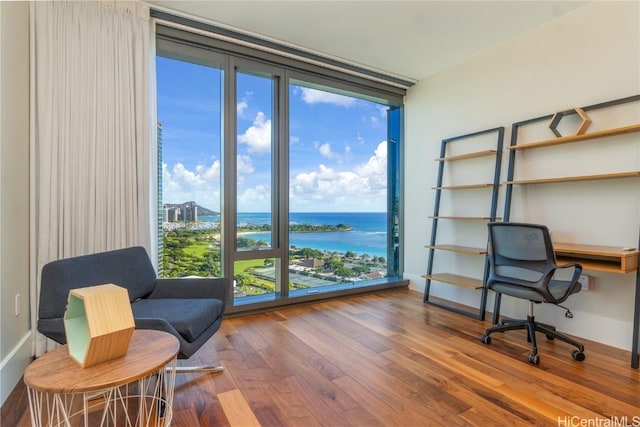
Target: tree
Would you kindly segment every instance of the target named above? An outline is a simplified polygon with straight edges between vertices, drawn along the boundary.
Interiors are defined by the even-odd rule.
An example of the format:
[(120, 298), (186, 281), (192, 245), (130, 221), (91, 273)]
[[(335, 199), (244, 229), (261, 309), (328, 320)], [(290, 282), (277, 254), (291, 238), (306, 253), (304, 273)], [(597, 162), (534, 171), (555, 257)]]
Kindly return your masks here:
[(333, 271), (336, 276), (347, 277), (352, 277), (355, 275), (353, 271), (343, 265), (336, 267)]
[(344, 268), (344, 264), (341, 258), (337, 257), (333, 257), (325, 261), (324, 270), (333, 272), (337, 274), (336, 271), (340, 270), (340, 269)]
[(322, 256), (322, 252), (318, 250), (310, 248), (304, 247), (301, 251), (305, 259), (316, 258), (321, 258)]

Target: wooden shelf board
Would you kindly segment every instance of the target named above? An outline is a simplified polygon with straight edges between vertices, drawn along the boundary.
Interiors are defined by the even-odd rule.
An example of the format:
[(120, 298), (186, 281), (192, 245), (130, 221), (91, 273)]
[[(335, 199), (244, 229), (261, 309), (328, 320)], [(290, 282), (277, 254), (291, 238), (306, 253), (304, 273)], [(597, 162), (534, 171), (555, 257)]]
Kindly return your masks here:
[(441, 158), (434, 159), (436, 161), (441, 162), (445, 162), (461, 160), (490, 156), (497, 154), (497, 150), (484, 150), (482, 151), (474, 152), (457, 155)]
[(434, 190), (451, 190), (468, 189), (485, 188), (489, 188), (493, 187), (493, 183), (481, 183), (477, 184), (455, 185), (448, 186), (434, 187), (431, 188)]
[(586, 134), (565, 136), (552, 139), (528, 143), (520, 144), (508, 147), (509, 150), (521, 150), (541, 147), (588, 140), (593, 139), (624, 134), (627, 133), (640, 132), (640, 124), (635, 124), (627, 126), (588, 133)]
[[(480, 221), (489, 221), (492, 219), (489, 217), (477, 217), (457, 216), (429, 216), (429, 218), (434, 219), (438, 219), (459, 220)], [(503, 218), (497, 217), (494, 219), (497, 221), (502, 219)]]
[(478, 248), (465, 246), (455, 245), (427, 245), (426, 248), (433, 249), (450, 251), (460, 253), (472, 254), (479, 255), (483, 255), (487, 254), (486, 248)]
[(519, 185), (534, 184), (569, 182), (596, 180), (631, 178), (640, 177), (640, 171), (632, 171), (628, 172), (624, 172), (591, 175), (571, 176), (566, 177), (546, 178), (536, 179), (520, 180), (508, 181), (507, 184)]
[(449, 273), (436, 273), (438, 274), (423, 275), (423, 277), (431, 280), (449, 284), (473, 290), (482, 289), (483, 285), (482, 280), (467, 277)]

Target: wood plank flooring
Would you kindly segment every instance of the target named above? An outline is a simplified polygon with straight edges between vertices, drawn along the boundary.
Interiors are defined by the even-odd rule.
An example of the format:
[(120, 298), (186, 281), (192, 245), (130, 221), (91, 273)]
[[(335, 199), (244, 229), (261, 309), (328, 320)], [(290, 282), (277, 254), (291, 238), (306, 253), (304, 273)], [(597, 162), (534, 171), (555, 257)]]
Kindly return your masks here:
[[(479, 322), (423, 303), (421, 294), (407, 289), (286, 309), (261, 314), (225, 319), (221, 329), (191, 360), (178, 362), (185, 365), (221, 363), (225, 368), (224, 374), (178, 374), (176, 382), (173, 427), (211, 426), (304, 426), (519, 426), (640, 425), (640, 371), (629, 368), (629, 352), (584, 340), (586, 360), (578, 363), (571, 358), (572, 346), (539, 337), (540, 366), (533, 366), (526, 361), (530, 350), (523, 330), (497, 334), (489, 346), (482, 344), (479, 338), (491, 321)], [(3, 406), (1, 424), (5, 427), (30, 425), (26, 393), (23, 386), (18, 386)]]

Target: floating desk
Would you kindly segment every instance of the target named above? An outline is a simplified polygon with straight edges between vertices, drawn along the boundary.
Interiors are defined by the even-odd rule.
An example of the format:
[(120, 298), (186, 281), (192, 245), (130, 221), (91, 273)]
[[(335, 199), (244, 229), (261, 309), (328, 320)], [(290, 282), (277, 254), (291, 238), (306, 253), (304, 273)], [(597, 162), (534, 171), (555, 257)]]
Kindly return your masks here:
[(633, 329), (633, 333), (631, 353), (631, 367), (635, 369), (639, 369), (640, 363), (640, 272), (638, 268), (638, 262), (640, 251), (636, 248), (627, 248), (559, 243), (554, 243), (554, 248), (558, 262), (576, 262), (582, 265), (584, 270), (591, 271), (598, 271), (610, 273), (624, 274), (634, 272), (636, 273), (636, 283), (634, 307)]
[(558, 263), (569, 262), (577, 262), (581, 264), (585, 270), (624, 274), (638, 270), (638, 265), (639, 251), (635, 248), (630, 249), (617, 247), (585, 245), (562, 243), (553, 243)]
[(32, 426), (118, 425), (137, 426), (168, 426), (171, 422), (176, 360), (179, 349), (179, 341), (168, 333), (149, 330), (135, 330), (126, 355), (85, 368), (70, 357), (66, 345), (55, 349), (37, 359), (27, 367), (24, 378), (28, 393)]
[[(553, 243), (558, 264), (569, 263), (580, 263), (585, 271), (594, 271), (619, 274), (636, 273), (636, 282), (633, 327), (633, 336), (631, 354), (631, 367), (637, 369), (640, 364), (640, 355), (639, 351), (640, 343), (640, 271), (638, 267), (640, 252), (637, 248), (628, 248), (562, 243)], [(495, 312), (493, 316), (493, 324), (497, 323), (499, 319), (499, 312)]]

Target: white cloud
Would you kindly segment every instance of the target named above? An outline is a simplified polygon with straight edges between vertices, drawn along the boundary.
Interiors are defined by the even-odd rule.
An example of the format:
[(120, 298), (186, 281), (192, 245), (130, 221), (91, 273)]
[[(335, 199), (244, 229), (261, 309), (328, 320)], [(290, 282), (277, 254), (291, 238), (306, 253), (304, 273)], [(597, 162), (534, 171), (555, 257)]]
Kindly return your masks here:
[(330, 159), (334, 158), (334, 154), (332, 153), (331, 148), (329, 143), (325, 143), (325, 144), (320, 145), (319, 150), (321, 155), (326, 158)]
[(269, 184), (261, 184), (246, 190), (239, 195), (238, 200), (238, 211), (243, 212), (267, 212), (271, 211), (271, 190)]
[(238, 116), (242, 116), (244, 112), (248, 107), (248, 102), (245, 100), (240, 100), (242, 101), (238, 102), (236, 107)]
[(244, 175), (253, 173), (255, 170), (251, 156), (245, 155), (238, 155), (236, 163), (237, 173), (237, 183), (240, 184), (244, 183), (245, 179)]
[(252, 126), (247, 129), (244, 134), (238, 136), (238, 142), (247, 144), (249, 153), (267, 153), (271, 151), (271, 120), (266, 119), (266, 117), (263, 112), (258, 112)]
[(322, 144), (318, 141), (314, 141), (313, 144), (315, 148), (317, 148), (321, 156), (327, 159), (335, 161), (342, 164), (345, 160), (345, 158), (348, 158), (351, 153), (351, 148), (349, 145), (345, 145), (343, 153), (337, 153), (332, 150), (330, 143), (326, 143)]
[(166, 163), (163, 163), (162, 169), (163, 203), (181, 203), (192, 200), (209, 209), (215, 210), (219, 210), (220, 202), (220, 161), (216, 160), (210, 165), (197, 165), (193, 171), (188, 169), (181, 163), (176, 163), (171, 170)]
[(378, 145), (374, 153), (374, 155), (369, 158), (366, 164), (360, 165), (356, 167), (356, 171), (359, 175), (367, 177), (385, 175), (386, 179), (387, 161), (387, 141), (381, 141)]
[(324, 210), (359, 211), (380, 211), (386, 209), (387, 172), (386, 168), (387, 162), (386, 141), (382, 141), (377, 147), (373, 155), (366, 162), (349, 171), (338, 171), (323, 164), (318, 165), (317, 170), (296, 175), (292, 180), (290, 187), (291, 207), (292, 211)]
[(249, 101), (252, 97), (253, 96), (253, 92), (249, 91), (248, 90), (237, 104), (236, 107), (238, 117), (242, 117), (249, 106)]
[(251, 157), (246, 155), (238, 155), (237, 158), (237, 169), (238, 173), (251, 173), (255, 170), (254, 169), (253, 163)]
[[(386, 210), (387, 174), (387, 141), (381, 141), (367, 161), (349, 170), (340, 170), (322, 163), (314, 170), (299, 174), (292, 178), (290, 185), (291, 211), (382, 211)], [(176, 163), (171, 169), (167, 164), (163, 164), (163, 202), (168, 203), (180, 203), (190, 200), (194, 200), (204, 207), (215, 210), (220, 210), (220, 163), (217, 159), (209, 165), (199, 165), (190, 170), (181, 163)], [(237, 158), (238, 184), (251, 187), (238, 194), (238, 208), (242, 211), (269, 211), (271, 207), (271, 185), (263, 179), (260, 184), (250, 186), (247, 174), (255, 174), (255, 167), (250, 156), (240, 154)], [(327, 154), (333, 153), (329, 144), (318, 144), (317, 148)]]
[(356, 102), (356, 98), (349, 97), (342, 95), (318, 90), (310, 88), (301, 88), (302, 100), (309, 104), (326, 103), (343, 106), (351, 106)]

